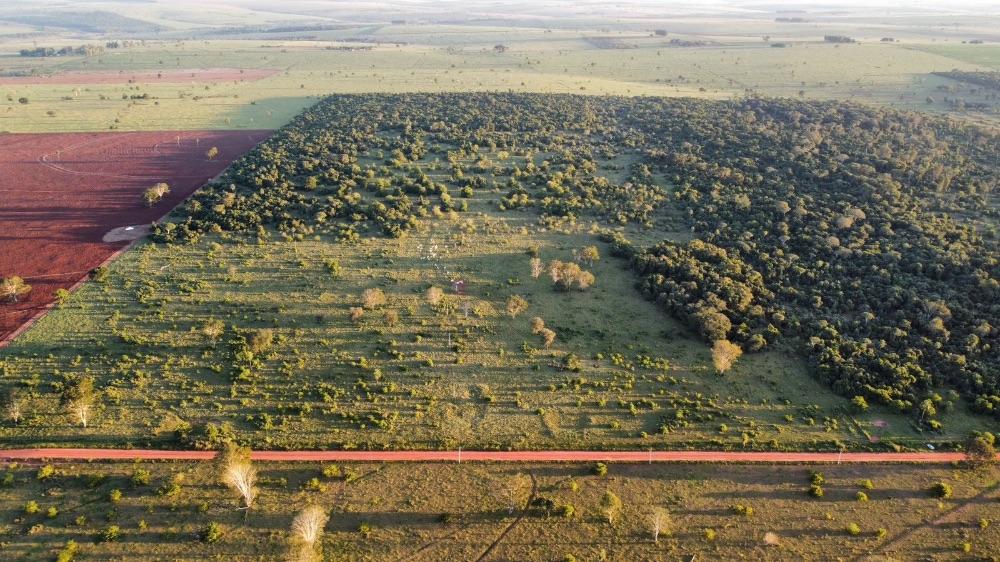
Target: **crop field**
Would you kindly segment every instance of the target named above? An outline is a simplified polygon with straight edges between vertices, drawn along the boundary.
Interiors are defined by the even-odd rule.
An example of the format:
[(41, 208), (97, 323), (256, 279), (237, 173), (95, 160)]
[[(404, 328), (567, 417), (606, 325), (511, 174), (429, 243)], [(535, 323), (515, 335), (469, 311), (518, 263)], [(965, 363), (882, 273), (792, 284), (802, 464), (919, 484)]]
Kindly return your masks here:
[[(516, 32), (411, 26), (404, 31), (388, 28), (358, 37), (349, 33), (327, 40), (155, 42), (90, 57), (60, 57), (55, 60), (0, 56), (2, 73), (53, 75), (42, 84), (29, 84), (41, 78), (13, 76), (0, 79), (0, 130), (15, 132), (107, 130), (278, 128), (320, 96), (330, 93), (500, 91), (610, 95), (649, 95), (731, 99), (751, 92), (758, 95), (841, 100), (953, 115), (995, 124), (995, 100), (984, 107), (946, 102), (938, 86), (951, 84), (930, 74), (936, 71), (990, 69), (980, 61), (981, 45), (953, 45), (945, 49), (908, 43), (827, 44), (813, 39), (794, 42), (785, 48), (774, 48), (759, 39), (728, 39), (690, 47), (635, 32), (604, 34), (632, 48), (602, 49), (587, 38), (602, 34), (561, 30), (520, 29)], [(165, 79), (138, 79), (135, 83), (95, 84), (84, 76), (176, 76), (179, 83), (167, 84)], [(183, 81), (188, 69), (243, 69), (240, 78), (214, 73)], [(951, 97), (983, 102), (980, 95), (967, 93)], [(75, 79), (81, 83), (52, 84)], [(701, 39), (681, 35), (684, 41)]]
[[(609, 465), (604, 476), (596, 474), (596, 465), (562, 464), (334, 464), (259, 464), (259, 496), (250, 512), (241, 510), (238, 497), (219, 483), (218, 469), (212, 463), (133, 463), (10, 465), (0, 472), (0, 555), (6, 560), (53, 559), (61, 550), (72, 549), (76, 560), (271, 560), (299, 555), (300, 548), (289, 531), (294, 514), (307, 505), (320, 505), (331, 514), (318, 548), (326, 560), (561, 560), (572, 554), (577, 560), (715, 559), (819, 560), (876, 557), (905, 560), (931, 555), (937, 560), (987, 559), (1000, 548), (996, 469), (880, 465), (848, 466)], [(931, 488), (943, 482), (950, 496), (942, 499)], [(812, 498), (808, 492), (815, 481), (824, 494)], [(654, 520), (661, 529), (654, 543)]]
[[(30, 293), (16, 303), (6, 303), (0, 313), (0, 340), (4, 340), (55, 299), (57, 291), (72, 286), (124, 245), (127, 241), (104, 239), (112, 229), (136, 225), (148, 231), (148, 223), (157, 219), (226, 167), (229, 162), (267, 137), (266, 131), (221, 132), (108, 133), (13, 135), (0, 136), (0, 236), (0, 270), (6, 275), (18, 275), (33, 287)], [(152, 208), (143, 204), (143, 191), (160, 182), (168, 182), (171, 192)], [(218, 156), (210, 159), (205, 154), (212, 147), (218, 148)]]

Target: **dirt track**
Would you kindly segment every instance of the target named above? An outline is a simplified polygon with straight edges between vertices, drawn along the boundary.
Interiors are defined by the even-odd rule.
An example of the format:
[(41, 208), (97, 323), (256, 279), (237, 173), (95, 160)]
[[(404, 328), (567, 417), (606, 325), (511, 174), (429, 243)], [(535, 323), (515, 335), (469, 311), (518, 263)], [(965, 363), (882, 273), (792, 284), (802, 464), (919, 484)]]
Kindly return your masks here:
[[(713, 451), (461, 451), (253, 451), (252, 458), (259, 461), (324, 462), (595, 462), (604, 461), (637, 463), (642, 462), (819, 463), (949, 463), (965, 460), (964, 453), (952, 452), (874, 453), (856, 452), (835, 453), (831, 452), (735, 452)], [(211, 451), (126, 450), (116, 449), (16, 449), (0, 451), (0, 460), (12, 461), (29, 460), (210, 460), (217, 454)]]

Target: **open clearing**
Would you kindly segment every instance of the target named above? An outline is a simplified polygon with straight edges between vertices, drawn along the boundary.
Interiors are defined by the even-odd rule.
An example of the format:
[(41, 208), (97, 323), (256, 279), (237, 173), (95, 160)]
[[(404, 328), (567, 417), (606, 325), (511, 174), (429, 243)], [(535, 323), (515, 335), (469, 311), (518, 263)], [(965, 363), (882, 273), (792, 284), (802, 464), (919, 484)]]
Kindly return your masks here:
[[(70, 287), (126, 244), (124, 240), (104, 242), (103, 237), (114, 228), (147, 223), (155, 220), (269, 134), (264, 131), (170, 132), (147, 133), (19, 134), (0, 136), (0, 250), (0, 271), (4, 275), (18, 275), (34, 287), (27, 297), (17, 303), (5, 305), (0, 317), (0, 342), (7, 338), (53, 301), (57, 290)], [(168, 182), (171, 192), (153, 208), (145, 206), (141, 192), (159, 182)], [(220, 155), (209, 161), (205, 152), (216, 146)]]
[[(987, 559), (999, 549), (997, 469), (899, 465), (783, 466), (611, 464), (605, 477), (594, 474), (595, 464), (296, 464), (260, 463), (260, 497), (246, 516), (234, 494), (219, 484), (218, 470), (212, 463), (141, 462), (55, 464), (48, 470), (37, 464), (7, 466), (0, 491), (0, 556), (7, 560), (51, 559), (72, 539), (78, 544), (76, 560), (168, 559), (173, 560), (271, 560), (288, 558), (293, 548), (288, 531), (295, 514), (306, 505), (319, 505), (331, 512), (321, 544), (325, 561), (399, 560), (553, 561), (571, 554), (578, 560), (742, 560), (878, 560), (870, 555), (908, 561), (932, 555), (935, 560)], [(621, 501), (609, 525), (604, 499), (608, 491)], [(952, 497), (939, 500), (929, 489), (940, 481), (951, 487)], [(658, 544), (653, 542), (651, 519), (659, 510), (662, 526)], [(822, 481), (823, 497), (815, 498), (807, 493), (812, 481)], [(220, 532), (209, 541), (206, 531), (213, 522)], [(117, 529), (114, 540), (103, 541), (112, 526)]]

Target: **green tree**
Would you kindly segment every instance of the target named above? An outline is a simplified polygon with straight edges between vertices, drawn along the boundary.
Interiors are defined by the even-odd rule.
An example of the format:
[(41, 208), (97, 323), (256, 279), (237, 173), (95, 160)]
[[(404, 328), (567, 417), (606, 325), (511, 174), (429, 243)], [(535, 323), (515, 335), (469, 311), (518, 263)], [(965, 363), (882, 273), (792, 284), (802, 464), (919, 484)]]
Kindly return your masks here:
[(604, 496), (602, 497), (601, 504), (602, 511), (609, 523), (613, 525), (621, 511), (622, 507), (621, 499), (610, 490), (605, 492)]

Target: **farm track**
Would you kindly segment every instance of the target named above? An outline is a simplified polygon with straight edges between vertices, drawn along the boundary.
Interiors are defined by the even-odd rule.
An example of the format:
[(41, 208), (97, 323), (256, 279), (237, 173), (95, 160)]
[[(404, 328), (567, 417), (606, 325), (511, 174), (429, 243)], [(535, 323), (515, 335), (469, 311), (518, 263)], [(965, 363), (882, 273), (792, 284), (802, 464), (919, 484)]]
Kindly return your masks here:
[[(924, 464), (961, 462), (967, 457), (961, 452), (886, 452), (882, 453), (866, 452), (742, 452), (720, 451), (252, 451), (251, 458), (256, 461), (291, 462), (592, 462), (657, 463), (673, 462), (708, 463), (792, 463), (853, 464), (906, 463)], [(216, 451), (125, 449), (57, 448), (0, 449), (0, 461), (24, 461), (41, 460), (64, 461), (88, 460), (107, 461), (156, 460), (163, 461), (206, 461), (215, 458)]]

